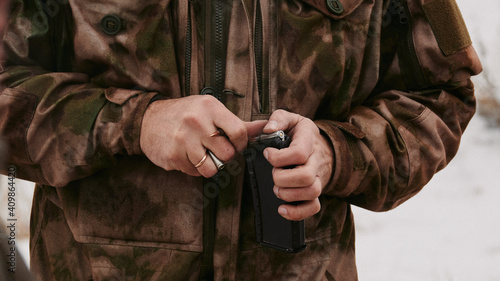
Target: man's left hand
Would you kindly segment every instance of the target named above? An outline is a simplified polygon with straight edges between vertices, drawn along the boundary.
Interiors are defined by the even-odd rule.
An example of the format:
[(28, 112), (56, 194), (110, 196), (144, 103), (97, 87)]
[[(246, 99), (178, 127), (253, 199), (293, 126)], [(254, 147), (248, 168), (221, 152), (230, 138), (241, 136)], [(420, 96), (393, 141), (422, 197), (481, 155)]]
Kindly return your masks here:
[(284, 149), (268, 148), (264, 149), (264, 155), (274, 168), (273, 171), (273, 177), (275, 185), (274, 192), (278, 198), (288, 202), (301, 201), (298, 205), (294, 205), (284, 204), (279, 207), (278, 211), (285, 219), (296, 221), (310, 217), (319, 212), (321, 207), (319, 199), (323, 189), (330, 179), (333, 167), (333, 148), (329, 141), (321, 135), (319, 130), (315, 123), (311, 120), (302, 116), (282, 110), (277, 110), (271, 116), (269, 120), (263, 129), (263, 133), (271, 133), (279, 130), (283, 130), (290, 136), (292, 140), (289, 147)]

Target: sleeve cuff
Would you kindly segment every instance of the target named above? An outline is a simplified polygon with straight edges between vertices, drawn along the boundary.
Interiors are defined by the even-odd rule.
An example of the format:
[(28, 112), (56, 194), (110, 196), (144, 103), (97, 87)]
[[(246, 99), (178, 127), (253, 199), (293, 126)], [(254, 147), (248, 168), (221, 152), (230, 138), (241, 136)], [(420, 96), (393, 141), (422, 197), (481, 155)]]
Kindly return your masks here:
[(111, 102), (120, 106), (121, 108), (121, 117), (119, 122), (122, 125), (119, 125), (121, 137), (120, 137), (122, 144), (128, 155), (142, 155), (143, 153), (140, 144), (140, 139), (143, 116), (149, 104), (159, 99), (159, 94), (155, 92), (150, 92), (146, 93), (124, 89), (111, 88), (106, 91), (106, 98)]
[(355, 140), (363, 138), (364, 136), (363, 132), (351, 124), (326, 120), (319, 120), (315, 122), (322, 134), (328, 138), (332, 145), (334, 153), (334, 161), (332, 175), (330, 182), (323, 188), (323, 194), (343, 198), (348, 196), (352, 191), (352, 184), (351, 179), (353, 172), (358, 166), (362, 165), (361, 155), (355, 152), (356, 150), (353, 146)]
[(131, 132), (132, 130), (132, 141), (129, 148), (126, 147), (127, 151), (130, 151), (131, 154), (137, 155), (141, 155), (143, 154), (142, 150), (140, 146), (140, 139), (142, 124), (143, 117), (148, 106), (153, 102), (163, 98), (157, 98), (162, 95), (152, 92), (154, 93), (148, 93), (140, 95), (137, 102), (137, 106), (133, 115), (134, 117)]

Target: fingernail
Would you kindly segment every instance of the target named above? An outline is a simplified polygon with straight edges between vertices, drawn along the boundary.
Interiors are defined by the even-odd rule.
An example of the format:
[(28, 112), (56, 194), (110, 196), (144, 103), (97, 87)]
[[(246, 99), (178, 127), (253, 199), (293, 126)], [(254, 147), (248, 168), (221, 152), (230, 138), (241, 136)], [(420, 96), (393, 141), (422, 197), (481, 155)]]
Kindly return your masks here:
[(279, 187), (275, 186), (274, 185), (273, 191), (277, 198), (281, 198), (279, 196)]
[(265, 150), (264, 149), (263, 154), (266, 160), (268, 160), (268, 152), (269, 151)]
[(286, 208), (282, 206), (280, 206), (278, 210), (279, 213), (283, 216), (287, 216), (288, 214), (288, 213)]

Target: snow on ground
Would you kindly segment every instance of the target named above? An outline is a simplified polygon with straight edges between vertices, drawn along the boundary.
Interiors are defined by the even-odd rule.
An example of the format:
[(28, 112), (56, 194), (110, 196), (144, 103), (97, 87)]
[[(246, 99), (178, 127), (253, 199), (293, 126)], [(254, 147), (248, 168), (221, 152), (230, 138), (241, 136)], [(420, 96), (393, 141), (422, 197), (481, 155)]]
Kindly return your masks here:
[(474, 118), (463, 139), (461, 149), (449, 166), (437, 174), (419, 194), (394, 210), (384, 213), (375, 213), (355, 208), (354, 213), (356, 219), (357, 239), (356, 245), (359, 276), (360, 280), (400, 281), (411, 280), (500, 280), (500, 186), (498, 181), (500, 170), (500, 128), (488, 128), (483, 118)]
[[(485, 281), (500, 280), (500, 128), (490, 128), (484, 118), (475, 116), (464, 136), (459, 152), (450, 165), (436, 175), (420, 193), (396, 209), (386, 213), (374, 213), (354, 207), (357, 233), (357, 241), (356, 245), (359, 276), (361, 281), (477, 280)], [(500, 1), (488, 0), (479, 0), (473, 1), (457, 0), (469, 29), (471, 36), (493, 87), (485, 88), (484, 76), (474, 78), (478, 91), (494, 91), (496, 98), (500, 97), (500, 44), (499, 34), (500, 30)]]
[[(458, 3), (467, 25), (474, 45), (481, 58), (483, 66), (485, 70), (482, 75), (486, 75), (493, 81), (490, 81), (496, 89), (495, 97), (500, 98), (500, 74), (500, 18), (499, 14), (500, 10), (500, 1), (496, 0), (457, 0)], [(482, 77), (478, 77), (477, 82), (483, 84)]]

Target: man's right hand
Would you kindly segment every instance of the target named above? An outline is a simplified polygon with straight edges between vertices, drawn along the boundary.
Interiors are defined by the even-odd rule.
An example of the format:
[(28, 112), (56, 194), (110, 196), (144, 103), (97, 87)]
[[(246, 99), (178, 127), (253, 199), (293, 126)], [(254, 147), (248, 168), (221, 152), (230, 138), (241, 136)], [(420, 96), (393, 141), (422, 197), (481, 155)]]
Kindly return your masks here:
[[(190, 175), (197, 176), (211, 177), (217, 173), (217, 168), (208, 155), (206, 161), (200, 162), (207, 154), (207, 149), (211, 150), (219, 159), (226, 163), (232, 159), (236, 153), (245, 149), (248, 141), (247, 128), (244, 122), (231, 112), (221, 103), (212, 96), (197, 95), (181, 98), (155, 101), (148, 106), (143, 118), (140, 139), (140, 145), (143, 152), (154, 164), (168, 171), (173, 170), (178, 170)], [(210, 136), (219, 129), (223, 130), (226, 136)], [(197, 168), (194, 166), (201, 163)]]

